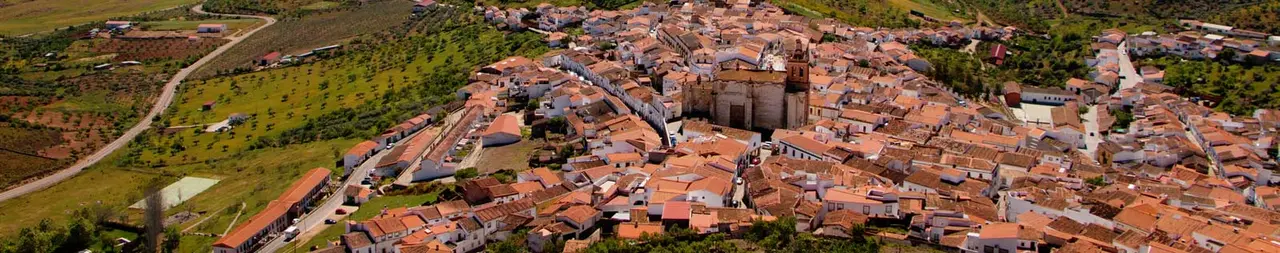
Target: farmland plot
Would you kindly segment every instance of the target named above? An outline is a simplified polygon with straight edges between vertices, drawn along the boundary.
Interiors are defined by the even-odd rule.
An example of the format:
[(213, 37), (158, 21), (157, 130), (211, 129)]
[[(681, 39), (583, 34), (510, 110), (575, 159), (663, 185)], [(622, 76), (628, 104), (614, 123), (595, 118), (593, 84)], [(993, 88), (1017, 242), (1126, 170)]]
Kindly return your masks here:
[(385, 30), (402, 24), (407, 20), (413, 3), (409, 1), (380, 1), (349, 9), (306, 16), (300, 19), (286, 19), (262, 30), (229, 50), (193, 73), (192, 78), (207, 78), (222, 72), (240, 68), (250, 67), (251, 61), (266, 54), (277, 51), (286, 54), (299, 54), (311, 49), (339, 43), (361, 35)]
[(188, 60), (188, 58), (198, 58), (228, 41), (218, 38), (204, 38), (193, 40), (178, 38), (161, 38), (159, 39), (100, 39), (89, 42), (89, 51), (100, 54), (115, 53), (114, 60), (123, 61), (181, 60)]

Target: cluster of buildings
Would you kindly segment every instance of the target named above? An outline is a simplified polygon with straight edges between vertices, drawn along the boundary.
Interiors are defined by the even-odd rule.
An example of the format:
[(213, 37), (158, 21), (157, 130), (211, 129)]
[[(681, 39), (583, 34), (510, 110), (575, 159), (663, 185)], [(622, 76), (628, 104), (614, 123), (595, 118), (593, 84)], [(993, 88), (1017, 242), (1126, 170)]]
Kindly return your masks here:
[(214, 253), (226, 253), (253, 252), (265, 242), (273, 239), (294, 224), (294, 219), (308, 212), (312, 206), (328, 192), (331, 171), (326, 168), (316, 168), (307, 172), (297, 181), (292, 184), (275, 200), (270, 201), (264, 210), (246, 220), (242, 221), (232, 230), (215, 241), (212, 246)]
[[(631, 10), (586, 12), (583, 8), (539, 6), (536, 11), (481, 8), (489, 19), (513, 27), (536, 27), (554, 34), (580, 22), (585, 35), (565, 39), (580, 45), (533, 59), (515, 56), (480, 68), (458, 92), (459, 102), (438, 132), (421, 133), (399, 148), (410, 154), (380, 163), (410, 182), (450, 177), (458, 168), (458, 149), (519, 141), (519, 124), (531, 124), (535, 130), (562, 121), (565, 142), (575, 151), (562, 165), (518, 172), (514, 178), (477, 177), (460, 183), (463, 197), (426, 206), (386, 208), (373, 219), (346, 222), (340, 245), (329, 250), (352, 252), (471, 252), (520, 232), (533, 252), (563, 239), (566, 252), (576, 252), (604, 236), (636, 240), (680, 226), (704, 234), (741, 232), (755, 221), (794, 216), (797, 230), (832, 237), (854, 237), (866, 227), (904, 227), (906, 233), (872, 229), (883, 241), (930, 245), (958, 252), (1280, 252), (1280, 189), (1275, 187), (1275, 130), (1280, 127), (1280, 111), (1261, 110), (1251, 116), (1227, 116), (1173, 94), (1168, 87), (1146, 82), (1125, 89), (1104, 76), (1115, 50), (1098, 54), (1098, 76), (1069, 80), (1064, 90), (1007, 84), (1003, 96), (991, 101), (967, 101), (919, 73), (930, 67), (906, 46), (913, 43), (952, 44), (972, 39), (1006, 39), (1014, 29), (952, 26), (918, 30), (877, 30), (791, 16), (768, 4), (740, 1), (715, 5), (647, 3)], [(1089, 131), (1078, 107), (1133, 110), (1132, 131), (1105, 135), (1095, 151), (1087, 151)], [(1049, 110), (1051, 122), (1013, 122), (1000, 99), (1007, 103), (1060, 105)], [(358, 165), (385, 143), (373, 139), (347, 154)], [(503, 112), (517, 103), (532, 105), (521, 120)], [(1099, 116), (1096, 123), (1107, 129), (1115, 120)]]
[(1280, 36), (1270, 35), (1265, 33), (1235, 28), (1228, 26), (1203, 22), (1196, 20), (1180, 20), (1179, 24), (1184, 30), (1178, 33), (1160, 34), (1153, 32), (1145, 32), (1140, 34), (1124, 36), (1120, 34), (1120, 38), (1128, 38), (1127, 48), (1130, 53), (1136, 56), (1172, 55), (1190, 59), (1216, 59), (1226, 51), (1233, 51), (1229, 60), (1240, 62), (1269, 63), (1280, 62)]

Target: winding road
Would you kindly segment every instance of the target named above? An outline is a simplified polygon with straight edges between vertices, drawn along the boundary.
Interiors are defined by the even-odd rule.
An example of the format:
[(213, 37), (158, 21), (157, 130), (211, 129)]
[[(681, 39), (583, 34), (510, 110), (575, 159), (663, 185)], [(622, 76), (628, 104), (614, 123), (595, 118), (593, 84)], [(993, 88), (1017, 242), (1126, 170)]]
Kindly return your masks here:
[(89, 156), (81, 159), (74, 165), (48, 176), (5, 191), (0, 194), (0, 202), (15, 198), (47, 188), (72, 177), (88, 167), (94, 164), (113, 152), (125, 146), (142, 132), (150, 128), (154, 118), (164, 112), (170, 105), (175, 95), (177, 86), (190, 74), (208, 62), (220, 55), (246, 38), (261, 30), (274, 24), (277, 20), (271, 17), (247, 15), (211, 13), (202, 10), (202, 5), (197, 5), (191, 8), (194, 13), (209, 15), (231, 17), (255, 18), (265, 20), (265, 24), (239, 36), (227, 37), (230, 41), (216, 49), (189, 66), (178, 71), (164, 86), (162, 92), (149, 112), (136, 124), (119, 137)]

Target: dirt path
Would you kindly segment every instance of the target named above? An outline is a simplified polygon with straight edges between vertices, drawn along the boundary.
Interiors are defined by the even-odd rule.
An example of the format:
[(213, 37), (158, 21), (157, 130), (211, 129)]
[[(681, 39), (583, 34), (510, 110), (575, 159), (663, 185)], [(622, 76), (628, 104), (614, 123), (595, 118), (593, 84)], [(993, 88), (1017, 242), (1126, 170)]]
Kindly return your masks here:
[(1069, 17), (1069, 13), (1067, 9), (1061, 0), (1055, 0), (1056, 5), (1058, 6), (1062, 13), (1063, 17), (1064, 18)]
[(243, 213), (245, 207), (245, 203), (243, 201), (240, 206), (239, 210), (236, 215), (233, 219), (228, 225), (228, 226), (222, 235), (224, 235), (228, 233), (235, 225), (238, 221), (238, 219)]
[(89, 156), (82, 158), (75, 164), (51, 175), (25, 184), (0, 193), (0, 202), (18, 197), (47, 188), (72, 177), (84, 169), (101, 160), (116, 150), (126, 145), (144, 131), (151, 127), (152, 119), (157, 117), (166, 110), (173, 100), (178, 85), (192, 72), (223, 53), (246, 38), (261, 30), (274, 24), (277, 20), (268, 16), (260, 16), (229, 14), (209, 13), (202, 10), (202, 5), (196, 5), (191, 9), (195, 13), (219, 16), (254, 18), (262, 19), (267, 23), (242, 35), (234, 37), (229, 37), (230, 41), (211, 52), (192, 64), (178, 71), (165, 85), (151, 110), (136, 124), (119, 137)]
[[(184, 233), (188, 232), (196, 227), (209, 219), (215, 215), (203, 215), (206, 216), (202, 218), (198, 221), (183, 229), (181, 232)], [(227, 208), (225, 207), (223, 208), (218, 210), (212, 213), (216, 213), (221, 212)]]

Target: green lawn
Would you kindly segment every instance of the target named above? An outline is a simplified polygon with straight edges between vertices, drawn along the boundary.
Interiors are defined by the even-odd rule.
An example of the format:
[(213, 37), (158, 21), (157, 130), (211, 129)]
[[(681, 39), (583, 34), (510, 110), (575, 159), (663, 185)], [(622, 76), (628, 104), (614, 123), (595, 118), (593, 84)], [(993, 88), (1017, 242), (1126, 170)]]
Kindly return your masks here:
[(434, 204), (440, 192), (431, 192), (431, 193), (419, 195), (393, 196), (378, 196), (363, 204), (360, 209), (348, 216), (348, 219), (359, 221), (367, 220), (380, 214), (383, 208), (392, 209), (402, 207), (412, 207), (421, 206), (425, 204)]
[(20, 228), (33, 226), (46, 217), (57, 222), (65, 222), (64, 217), (85, 205), (97, 203), (118, 207), (122, 210), (142, 197), (142, 191), (139, 186), (146, 181), (158, 180), (163, 183), (169, 183), (177, 180), (177, 178), (161, 176), (157, 174), (118, 169), (104, 169), (96, 167), (82, 172), (75, 177), (41, 191), (28, 194), (24, 196), (0, 202), (0, 237), (11, 236), (17, 233)]
[(219, 19), (215, 20), (176, 20), (160, 21), (142, 22), (141, 26), (148, 30), (195, 30), (201, 24), (226, 24), (228, 31), (234, 31), (238, 29), (246, 29), (254, 26), (261, 21), (257, 19)]
[(11, 35), (19, 35), (43, 31), (91, 22), (95, 22), (117, 17), (122, 17), (144, 12), (160, 10), (200, 2), (195, 0), (108, 0), (92, 1), (70, 0), (44, 0), (34, 1), (2, 0), (6, 4), (13, 4), (0, 8), (0, 34)]
[(174, 251), (184, 253), (207, 252), (211, 252), (211, 245), (218, 239), (214, 237), (200, 236), (185, 236), (180, 239), (179, 247)]
[(294, 241), (285, 246), (284, 249), (291, 249), (296, 247), (301, 250), (308, 250), (312, 247), (321, 248), (325, 248), (329, 246), (327, 243), (331, 241), (338, 241), (345, 231), (345, 225), (341, 223), (337, 224), (331, 225), (324, 230), (305, 241)]

